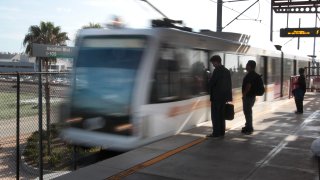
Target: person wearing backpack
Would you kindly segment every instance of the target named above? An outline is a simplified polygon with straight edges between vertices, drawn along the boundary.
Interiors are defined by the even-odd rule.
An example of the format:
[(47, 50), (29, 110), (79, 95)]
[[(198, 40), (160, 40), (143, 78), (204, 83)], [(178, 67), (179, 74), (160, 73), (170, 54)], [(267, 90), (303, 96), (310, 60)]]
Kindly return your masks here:
[(246, 124), (245, 122), (245, 127), (243, 127), (241, 131), (242, 133), (247, 135), (251, 134), (254, 130), (252, 123), (252, 107), (254, 106), (256, 95), (260, 96), (264, 94), (264, 88), (261, 76), (255, 72), (256, 64), (256, 62), (252, 60), (249, 60), (246, 65), (247, 74), (245, 76), (243, 80), (242, 87), (242, 89), (243, 111), (245, 116)]

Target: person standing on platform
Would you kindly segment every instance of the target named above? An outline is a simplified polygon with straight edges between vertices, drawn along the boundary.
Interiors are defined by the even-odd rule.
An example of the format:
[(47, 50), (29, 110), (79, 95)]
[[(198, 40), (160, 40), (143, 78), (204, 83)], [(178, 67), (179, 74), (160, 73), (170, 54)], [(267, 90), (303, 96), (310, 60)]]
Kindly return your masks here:
[(304, 74), (304, 68), (299, 68), (299, 75), (297, 82), (295, 84), (296, 88), (293, 91), (293, 93), (297, 110), (297, 111), (294, 112), (297, 114), (302, 114), (303, 112), (303, 103), (304, 97), (306, 90), (306, 82)]
[(243, 111), (245, 116), (246, 124), (245, 122), (245, 127), (242, 128), (241, 132), (248, 135), (253, 133), (254, 130), (252, 122), (253, 122), (252, 112), (252, 108), (254, 105), (256, 97), (257, 80), (261, 76), (255, 72), (256, 64), (256, 62), (252, 60), (249, 60), (246, 65), (247, 74), (245, 76), (243, 80), (242, 87), (242, 95), (243, 107)]
[(214, 67), (215, 68), (210, 79), (209, 84), (209, 89), (211, 105), (211, 115), (213, 130), (212, 134), (207, 135), (207, 137), (223, 137), (225, 134), (225, 122), (224, 111), (226, 102), (231, 101), (232, 101), (232, 92), (231, 75), (229, 70), (224, 67), (221, 63), (221, 58), (219, 55), (215, 55), (210, 58), (210, 61)]

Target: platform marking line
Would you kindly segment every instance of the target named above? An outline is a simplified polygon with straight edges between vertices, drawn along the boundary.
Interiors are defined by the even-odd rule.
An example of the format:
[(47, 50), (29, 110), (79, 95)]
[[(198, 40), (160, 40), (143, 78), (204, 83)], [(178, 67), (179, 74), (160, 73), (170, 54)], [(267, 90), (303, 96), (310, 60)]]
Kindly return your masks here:
[(206, 138), (199, 138), (189, 143), (175, 149), (169, 151), (154, 158), (146, 161), (140, 164), (134, 166), (128, 169), (106, 178), (106, 180), (118, 180), (128, 176), (138, 171), (139, 170), (152, 165), (171, 156), (189, 148), (202, 142), (206, 140)]

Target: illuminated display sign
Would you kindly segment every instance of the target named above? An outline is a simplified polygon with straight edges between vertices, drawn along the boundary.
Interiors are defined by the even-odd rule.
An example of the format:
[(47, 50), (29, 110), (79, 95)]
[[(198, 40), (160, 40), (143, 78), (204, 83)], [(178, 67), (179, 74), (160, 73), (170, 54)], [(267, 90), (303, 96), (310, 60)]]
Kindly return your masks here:
[(280, 31), (280, 37), (320, 37), (320, 28), (281, 28)]

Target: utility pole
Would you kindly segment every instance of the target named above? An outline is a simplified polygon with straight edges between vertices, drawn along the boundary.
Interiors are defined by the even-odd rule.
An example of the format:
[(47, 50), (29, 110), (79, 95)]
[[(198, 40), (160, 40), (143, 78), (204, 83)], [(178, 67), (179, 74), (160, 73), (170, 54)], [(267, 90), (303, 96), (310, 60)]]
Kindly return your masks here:
[(217, 5), (217, 24), (216, 31), (218, 32), (222, 32), (222, 8), (223, 2), (222, 0), (218, 0)]

